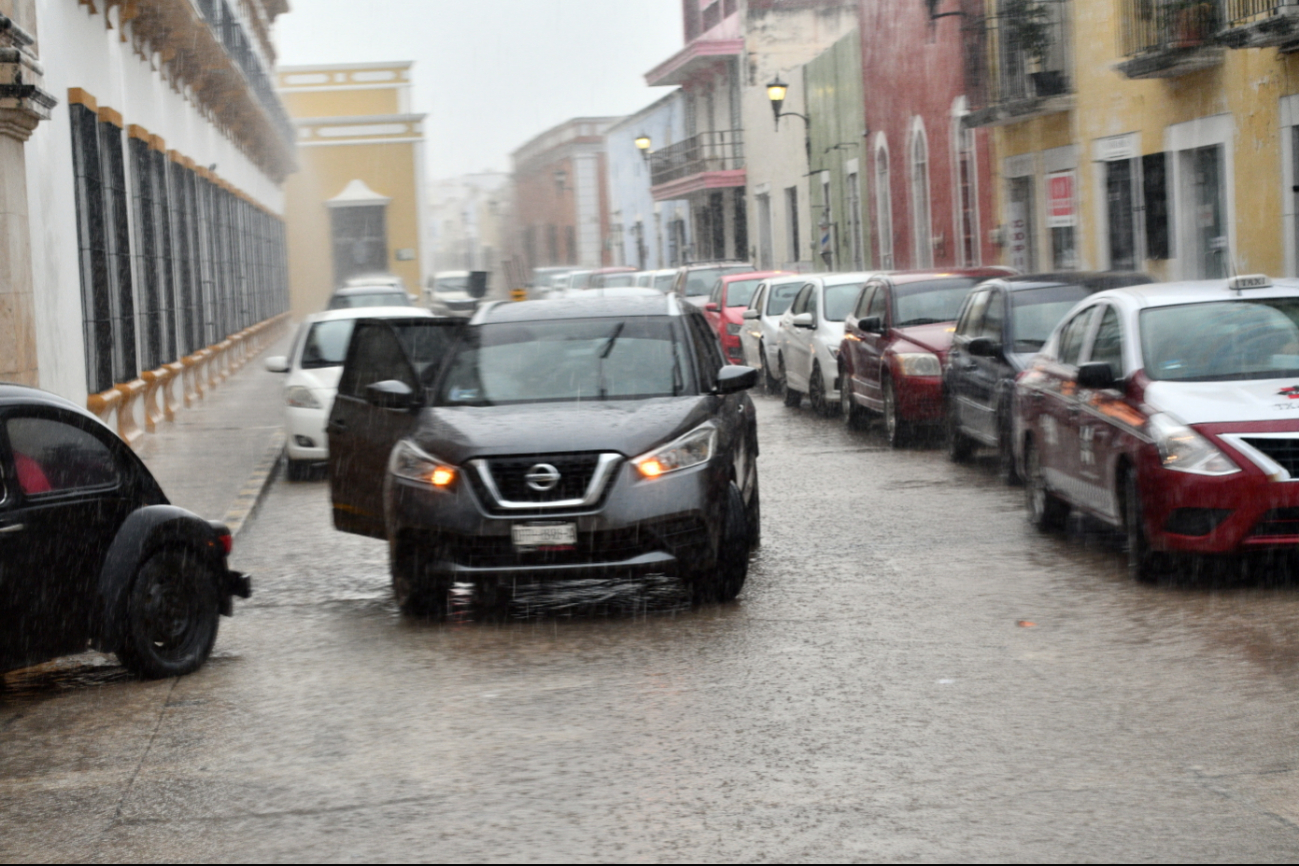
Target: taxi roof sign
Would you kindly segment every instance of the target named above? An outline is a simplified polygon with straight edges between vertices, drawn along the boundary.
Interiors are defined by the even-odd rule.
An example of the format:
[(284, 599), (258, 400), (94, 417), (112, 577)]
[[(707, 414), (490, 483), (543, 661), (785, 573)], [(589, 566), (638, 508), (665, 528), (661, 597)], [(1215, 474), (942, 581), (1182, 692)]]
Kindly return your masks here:
[(1255, 274), (1251, 275), (1242, 275), (1230, 278), (1228, 281), (1228, 289), (1238, 292), (1247, 289), (1252, 289), (1271, 288), (1273, 284), (1269, 276), (1262, 274)]

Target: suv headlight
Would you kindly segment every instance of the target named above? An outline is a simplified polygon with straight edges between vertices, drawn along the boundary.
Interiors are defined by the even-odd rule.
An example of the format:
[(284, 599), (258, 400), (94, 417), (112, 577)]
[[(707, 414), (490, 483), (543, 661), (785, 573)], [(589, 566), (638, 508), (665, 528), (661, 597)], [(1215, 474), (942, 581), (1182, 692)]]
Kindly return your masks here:
[(389, 473), (397, 477), (427, 484), (436, 489), (447, 490), (454, 484), (459, 474), (456, 467), (425, 452), (409, 440), (401, 440), (394, 448), (389, 460), (388, 469)]
[(706, 463), (711, 459), (716, 446), (717, 430), (712, 424), (705, 424), (667, 444), (631, 461), (644, 478), (656, 478), (662, 475)]
[(907, 376), (925, 376), (936, 377), (942, 375), (940, 362), (936, 354), (925, 352), (920, 353), (901, 353), (896, 356), (902, 375)]
[(1241, 472), (1240, 468), (1226, 455), (1207, 439), (1186, 425), (1165, 413), (1152, 415), (1148, 422), (1148, 429), (1158, 450), (1162, 464), (1167, 469), (1209, 476), (1221, 476)]
[(296, 408), (319, 409), (323, 408), (321, 404), (310, 389), (300, 385), (287, 388), (285, 392), (285, 401), (288, 406)]

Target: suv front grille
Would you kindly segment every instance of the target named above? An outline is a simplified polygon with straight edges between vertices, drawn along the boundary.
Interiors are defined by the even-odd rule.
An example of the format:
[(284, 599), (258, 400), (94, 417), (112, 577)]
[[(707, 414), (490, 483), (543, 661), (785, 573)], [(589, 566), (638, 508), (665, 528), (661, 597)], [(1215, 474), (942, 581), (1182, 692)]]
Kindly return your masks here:
[[(476, 492), (489, 511), (496, 514), (517, 514), (589, 509), (597, 506), (622, 460), (622, 456), (614, 453), (577, 453), (481, 458), (469, 461), (473, 470), (467, 474)], [(549, 489), (538, 490), (529, 483), (529, 477), (536, 469), (542, 476), (552, 471), (554, 486)]]
[(1262, 438), (1242, 437), (1243, 442), (1266, 455), (1287, 471), (1292, 478), (1299, 478), (1299, 438)]

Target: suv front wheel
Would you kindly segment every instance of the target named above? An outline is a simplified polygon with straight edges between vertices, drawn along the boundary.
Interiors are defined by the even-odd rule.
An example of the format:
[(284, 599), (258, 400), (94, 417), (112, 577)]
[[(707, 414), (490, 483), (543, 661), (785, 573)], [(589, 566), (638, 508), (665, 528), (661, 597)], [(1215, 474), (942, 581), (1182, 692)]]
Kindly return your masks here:
[(694, 598), (697, 603), (727, 602), (735, 599), (742, 589), (747, 577), (750, 542), (750, 526), (742, 495), (738, 487), (732, 481), (728, 490), (726, 511), (714, 569), (697, 577), (694, 587)]

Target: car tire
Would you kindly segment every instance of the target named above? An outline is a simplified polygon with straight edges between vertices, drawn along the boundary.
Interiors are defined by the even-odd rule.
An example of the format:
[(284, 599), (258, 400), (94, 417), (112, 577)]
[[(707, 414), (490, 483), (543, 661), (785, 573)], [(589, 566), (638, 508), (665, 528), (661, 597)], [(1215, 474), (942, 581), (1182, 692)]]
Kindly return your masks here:
[(999, 415), (997, 424), (998, 434), (998, 474), (1003, 483), (1009, 486), (1018, 486), (1023, 483), (1016, 464), (1013, 446), (1013, 435), (1009, 412), (1005, 411)]
[(1133, 580), (1146, 583), (1155, 581), (1162, 574), (1168, 570), (1170, 559), (1168, 555), (1151, 550), (1145, 526), (1144, 509), (1135, 471), (1129, 470), (1123, 474), (1122, 485), (1128, 573)]
[(779, 365), (781, 379), (784, 385), (784, 406), (791, 408), (800, 408), (802, 400), (802, 394), (794, 390), (790, 387), (783, 355), (783, 353), (777, 356)]
[(746, 511), (746, 521), (748, 532), (748, 542), (750, 550), (757, 549), (761, 544), (761, 512), (759, 479), (755, 472), (753, 483), (753, 490)]
[(976, 441), (961, 430), (956, 411), (955, 398), (948, 395), (946, 402), (945, 423), (949, 459), (956, 463), (966, 463), (970, 461), (977, 447)]
[(841, 417), (846, 427), (850, 430), (859, 430), (865, 428), (867, 421), (865, 411), (853, 398), (850, 378), (846, 373), (841, 376), (840, 398), (841, 408)]
[(816, 415), (823, 417), (829, 417), (831, 408), (826, 399), (825, 382), (818, 362), (814, 364), (808, 385), (808, 395), (811, 408)]
[(773, 396), (779, 394), (781, 386), (780, 380), (771, 372), (765, 347), (760, 343), (759, 351), (762, 376), (765, 392), (769, 395)]
[(717, 552), (716, 561), (713, 570), (701, 579), (696, 579), (694, 587), (694, 598), (697, 603), (726, 602), (734, 600), (740, 593), (747, 577), (749, 552), (749, 530), (746, 524), (746, 511), (740, 489), (732, 482), (728, 486), (727, 506)]
[(887, 442), (890, 448), (897, 449), (902, 448), (910, 442), (911, 436), (910, 425), (900, 417), (897, 405), (896, 396), (893, 384), (890, 376), (883, 376), (882, 381), (883, 403), (883, 415)]
[(215, 643), (219, 627), (221, 601), (216, 577), (211, 566), (194, 549), (168, 548), (153, 554), (138, 570), (125, 599), (125, 633), (116, 654), (127, 668), (141, 677), (155, 679), (183, 676), (198, 670), (208, 659)]
[(1026, 502), (1030, 522), (1037, 530), (1045, 532), (1063, 529), (1069, 512), (1068, 505), (1049, 491), (1047, 487), (1041, 465), (1040, 453), (1034, 441), (1030, 439), (1025, 446), (1025, 462), (1027, 474), (1025, 480)]
[(391, 574), (394, 597), (402, 615), (437, 620), (445, 618), (449, 610), (450, 580), (438, 577), (432, 571), (433, 558), (426, 549), (416, 545), (399, 545), (391, 560)]

